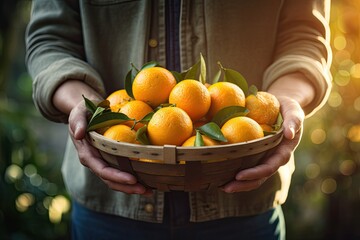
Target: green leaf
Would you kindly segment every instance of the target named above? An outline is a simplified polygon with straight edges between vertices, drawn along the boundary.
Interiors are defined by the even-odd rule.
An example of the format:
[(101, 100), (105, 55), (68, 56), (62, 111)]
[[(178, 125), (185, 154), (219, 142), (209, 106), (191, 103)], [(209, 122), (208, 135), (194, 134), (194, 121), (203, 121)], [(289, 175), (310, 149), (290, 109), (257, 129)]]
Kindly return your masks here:
[(91, 118), (89, 122), (93, 121), (93, 119), (102, 114), (106, 109), (101, 107), (97, 107)]
[(204, 58), (202, 54), (200, 52), (200, 74), (199, 79), (201, 83), (205, 84), (206, 82), (206, 63)]
[(101, 107), (107, 109), (111, 108), (110, 107), (110, 102), (108, 100), (104, 100), (102, 101), (99, 103), (98, 103), (97, 107)]
[(144, 126), (138, 129), (136, 133), (136, 140), (140, 142), (142, 144), (146, 145), (150, 145), (150, 142), (147, 136), (147, 125), (144, 125)]
[(272, 135), (276, 133), (278, 131), (263, 131), (264, 135), (265, 136)]
[(133, 93), (132, 91), (132, 87), (133, 81), (135, 77), (133, 74), (133, 69), (130, 69), (130, 70), (127, 74), (125, 78), (125, 89), (127, 93), (130, 97), (134, 99)]
[(283, 118), (281, 113), (279, 113), (278, 117), (276, 122), (273, 126), (274, 131), (279, 131), (282, 127), (283, 122)]
[(183, 80), (183, 76), (184, 77), (181, 73), (175, 71), (171, 71), (171, 72), (175, 78), (177, 82), (178, 83)]
[(218, 126), (222, 127), (223, 124), (230, 119), (234, 117), (241, 116), (245, 116), (249, 111), (247, 108), (239, 106), (230, 106), (222, 109), (213, 117), (212, 122), (216, 123)]
[(91, 112), (91, 114), (94, 114), (97, 108), (97, 106), (90, 100), (83, 95), (82, 96), (85, 102), (85, 107), (86, 105), (87, 110)]
[(220, 128), (217, 124), (213, 122), (210, 122), (200, 127), (196, 129), (199, 130), (201, 134), (205, 135), (215, 140), (223, 142), (227, 142), (227, 140), (222, 133)]
[(141, 68), (141, 70), (152, 67), (161, 67), (161, 66), (158, 62), (154, 61), (152, 61), (145, 63)]
[(194, 146), (198, 147), (205, 146), (205, 144), (202, 136), (199, 130), (196, 130), (196, 135), (195, 139)]
[(87, 127), (87, 131), (91, 131), (96, 130), (96, 129), (105, 127), (110, 126), (131, 120), (133, 120), (126, 115), (122, 113), (118, 112), (113, 112), (109, 111), (105, 113), (103, 108), (98, 108), (97, 110), (89, 122)]
[(132, 63), (130, 63), (134, 74), (135, 76), (139, 71), (139, 69)]
[(225, 68), (223, 68), (224, 72), (224, 81), (226, 82), (230, 82), (235, 84), (241, 88), (245, 94), (248, 92), (248, 84), (244, 77), (238, 72), (234, 70)]
[(151, 119), (154, 114), (154, 112), (151, 112), (149, 113), (142, 118), (139, 122), (144, 123), (148, 123)]
[(258, 91), (257, 87), (255, 85), (251, 85), (248, 90), (248, 95), (252, 95), (256, 96)]
[(220, 79), (222, 71), (221, 73), (221, 70), (219, 70), (214, 76), (211, 82), (211, 84), (217, 83)]
[(197, 74), (198, 74), (199, 69), (200, 65), (200, 61), (199, 61), (193, 65), (186, 73), (184, 78), (182, 79), (191, 79), (198, 80)]

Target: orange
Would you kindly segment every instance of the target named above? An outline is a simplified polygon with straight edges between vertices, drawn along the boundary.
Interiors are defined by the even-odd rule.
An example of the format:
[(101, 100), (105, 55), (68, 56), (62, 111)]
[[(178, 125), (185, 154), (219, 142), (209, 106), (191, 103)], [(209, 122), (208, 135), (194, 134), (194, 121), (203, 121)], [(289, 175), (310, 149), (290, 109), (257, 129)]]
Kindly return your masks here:
[(235, 84), (228, 82), (217, 82), (209, 87), (208, 89), (210, 93), (211, 99), (211, 105), (208, 113), (208, 117), (211, 119), (214, 117), (217, 112), (225, 107), (232, 106), (240, 106), (245, 107), (245, 95), (241, 88)]
[(280, 104), (276, 97), (270, 93), (262, 91), (258, 91), (256, 95), (251, 95), (247, 96), (246, 101), (246, 107), (249, 111), (250, 112), (246, 115), (249, 117), (253, 119), (259, 123), (259, 124), (274, 125), (277, 120), (280, 110)]
[(116, 112), (118, 112), (123, 105), (128, 102), (132, 100), (132, 99), (127, 93), (125, 89), (120, 89), (110, 94), (106, 99), (107, 100), (110, 102), (110, 107), (111, 111)]
[(164, 107), (155, 112), (148, 124), (147, 131), (150, 142), (154, 145), (166, 145), (166, 144), (179, 146), (187, 139), (192, 135), (193, 125), (191, 119), (185, 111), (180, 108), (176, 107)]
[(170, 94), (169, 99), (169, 103), (175, 104), (178, 107), (184, 110), (190, 117), (194, 121), (198, 120), (204, 116), (208, 111), (210, 107), (211, 101), (210, 93), (209, 92), (205, 85), (196, 80), (188, 79), (180, 82), (173, 88)]
[(238, 117), (236, 117), (232, 118), (226, 122), (225, 123), (221, 128), (221, 130), (226, 139), (227, 139), (229, 144), (234, 143), (244, 142), (264, 137), (263, 129), (261, 127), (256, 121), (248, 117), (242, 116)]
[(160, 104), (168, 102), (168, 98), (171, 91), (176, 84), (176, 80), (172, 73), (168, 70), (164, 68), (160, 67), (151, 67), (142, 70), (137, 74), (133, 82), (132, 89), (135, 100), (140, 100), (145, 102), (154, 108), (160, 105)]
[(116, 125), (112, 126), (111, 127), (107, 129), (103, 135), (104, 135), (104, 137), (117, 141), (121, 142), (136, 143), (136, 132), (129, 127), (129, 126), (121, 124)]
[[(153, 110), (149, 105), (144, 102), (138, 100), (134, 100), (129, 102), (128, 102), (124, 105), (121, 107), (120, 112), (125, 114), (130, 118), (132, 118), (138, 121), (142, 119), (144, 117), (149, 113), (153, 111)], [(145, 125), (141, 123), (137, 123), (134, 128), (136, 130)], [(128, 121), (123, 124), (125, 124), (131, 127), (134, 125), (134, 121)]]
[(265, 131), (269, 132), (273, 131), (273, 128), (270, 126), (266, 124), (260, 124), (261, 128), (262, 126), (263, 131)]
[[(202, 137), (204, 142), (204, 146), (209, 146), (220, 145), (218, 144), (220, 143), (215, 140), (211, 139), (211, 138), (204, 135), (202, 135)], [(183, 146), (194, 146), (195, 142), (196, 136), (192, 136), (186, 140), (182, 145)]]

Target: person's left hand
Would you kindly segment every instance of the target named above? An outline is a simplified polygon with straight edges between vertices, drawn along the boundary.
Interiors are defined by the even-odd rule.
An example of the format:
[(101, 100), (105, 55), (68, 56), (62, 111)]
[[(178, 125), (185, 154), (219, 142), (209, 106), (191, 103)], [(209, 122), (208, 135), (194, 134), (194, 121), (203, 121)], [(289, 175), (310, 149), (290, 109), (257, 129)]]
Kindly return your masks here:
[(289, 97), (277, 97), (281, 105), (281, 112), (284, 120), (283, 125), (283, 131), (284, 137), (281, 143), (277, 147), (273, 154), (268, 157), (263, 159), (260, 164), (252, 168), (246, 169), (241, 171), (235, 176), (235, 180), (221, 187), (223, 191), (229, 193), (247, 191), (253, 190), (258, 188), (282, 166), (288, 162), (293, 152), (299, 144), (301, 138), (304, 118), (304, 113), (298, 102)]

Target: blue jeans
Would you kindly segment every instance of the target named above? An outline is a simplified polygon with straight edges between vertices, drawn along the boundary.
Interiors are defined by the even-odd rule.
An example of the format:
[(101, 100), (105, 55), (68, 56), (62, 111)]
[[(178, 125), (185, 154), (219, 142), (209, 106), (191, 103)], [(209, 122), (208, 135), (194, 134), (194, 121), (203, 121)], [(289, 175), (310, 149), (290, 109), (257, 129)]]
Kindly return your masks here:
[[(280, 206), (258, 215), (242, 217), (234, 217), (197, 223), (186, 221), (178, 221), (182, 218), (178, 213), (171, 216), (167, 213), (163, 223), (152, 223), (134, 220), (113, 215), (105, 214), (92, 211), (73, 201), (72, 218), (72, 235), (73, 239), (82, 239), (87, 240), (91, 239), (102, 240), (100, 239), (109, 240), (115, 239), (120, 240), (124, 239), (129, 240), (140, 240), (144, 239), (169, 240), (174, 239), (189, 240), (196, 239), (200, 240), (204, 239), (209, 240), (226, 240), (241, 239), (262, 240), (285, 239), (285, 224), (282, 210)], [(165, 212), (174, 212), (169, 210), (169, 205), (165, 207)], [(189, 212), (185, 212), (185, 217)], [(176, 221), (171, 219), (177, 219)]]

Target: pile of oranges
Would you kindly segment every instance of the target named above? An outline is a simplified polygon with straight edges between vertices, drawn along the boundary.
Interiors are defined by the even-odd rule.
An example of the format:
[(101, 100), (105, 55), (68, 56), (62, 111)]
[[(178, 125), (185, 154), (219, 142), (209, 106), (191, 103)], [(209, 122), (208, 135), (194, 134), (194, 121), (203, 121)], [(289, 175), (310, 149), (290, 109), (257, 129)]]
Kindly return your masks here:
[[(137, 131), (141, 130), (148, 140), (148, 144), (157, 145), (195, 146), (198, 137), (202, 138), (202, 146), (208, 146), (244, 142), (264, 137), (264, 133), (273, 131), (279, 115), (280, 105), (276, 97), (266, 91), (259, 91), (253, 94), (246, 93), (236, 84), (224, 81), (219, 81), (213, 84), (204, 83), (194, 79), (185, 79), (181, 81), (177, 81), (172, 72), (162, 67), (155, 66), (143, 69), (138, 72), (132, 82), (131, 95), (124, 89), (117, 90), (107, 97), (110, 111), (124, 113), (130, 120), (101, 129), (101, 133), (106, 137), (118, 141), (140, 144)], [(212, 122), (214, 118), (219, 119), (219, 115), (225, 108), (238, 107), (245, 111), (241, 114), (227, 115), (218, 127), (221, 138), (215, 138), (198, 130)]]

